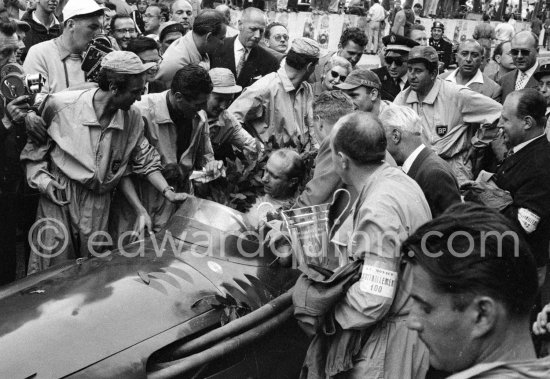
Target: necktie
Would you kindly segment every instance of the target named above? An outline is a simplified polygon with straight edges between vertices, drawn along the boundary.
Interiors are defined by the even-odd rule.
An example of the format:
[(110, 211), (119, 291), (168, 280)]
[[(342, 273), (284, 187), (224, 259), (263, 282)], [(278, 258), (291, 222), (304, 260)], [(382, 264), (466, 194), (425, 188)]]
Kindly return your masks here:
[(236, 70), (237, 78), (238, 78), (243, 67), (245, 63), (246, 59), (247, 52), (246, 49), (242, 49), (244, 50), (242, 55), (237, 65)]
[(519, 78), (516, 82), (515, 90), (519, 90), (524, 88), (525, 84), (525, 80), (527, 75), (523, 72), (519, 71)]

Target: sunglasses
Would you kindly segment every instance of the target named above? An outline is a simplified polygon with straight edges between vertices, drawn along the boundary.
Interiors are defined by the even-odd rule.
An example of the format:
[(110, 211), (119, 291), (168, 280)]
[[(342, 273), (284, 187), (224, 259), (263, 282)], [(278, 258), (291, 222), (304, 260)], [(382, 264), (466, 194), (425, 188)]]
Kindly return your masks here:
[(281, 35), (277, 35), (273, 36), (274, 40), (278, 42), (282, 40), (287, 41), (289, 40), (289, 35), (285, 34)]
[(347, 77), (347, 76), (339, 74), (338, 72), (331, 70), (331, 75), (333, 79), (340, 78), (338, 79), (342, 82), (346, 82), (345, 81)]
[(526, 49), (511, 49), (510, 51), (510, 55), (513, 56), (517, 56), (521, 53), (522, 56), (529, 56), (531, 52), (530, 50)]
[(391, 66), (393, 62), (397, 66), (401, 66), (405, 63), (407, 62), (407, 61), (401, 58), (397, 58), (388, 57), (384, 58), (388, 66)]

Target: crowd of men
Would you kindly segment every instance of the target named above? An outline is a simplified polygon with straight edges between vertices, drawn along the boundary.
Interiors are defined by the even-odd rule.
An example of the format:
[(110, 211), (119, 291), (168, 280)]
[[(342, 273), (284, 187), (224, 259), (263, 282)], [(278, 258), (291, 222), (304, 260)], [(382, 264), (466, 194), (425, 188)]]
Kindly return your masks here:
[[(454, 69), (451, 46), (443, 39), (444, 24), (434, 21), (430, 37), (415, 23), (410, 1), (395, 15), (391, 34), (378, 40), (385, 11), (373, 0), (369, 35), (357, 27), (343, 30), (337, 50), (323, 54), (317, 41), (299, 36), (290, 41), (287, 25), (268, 22), (265, 12), (255, 7), (246, 8), (233, 29), (227, 5), (201, 10), (198, 3), (184, 0), (138, 1), (132, 7), (124, 1), (40, 0), (19, 19), (5, 11), (0, 12), (0, 70), (21, 66), (24, 74), (41, 74), (45, 81), (38, 93), (0, 99), (0, 212), (0, 284), (15, 281), (18, 235), (28, 240), (26, 262), (30, 274), (113, 247), (113, 240), (129, 231), (162, 231), (182, 201), (224, 174), (228, 160), (236, 156), (250, 162), (269, 152), (261, 181), (265, 187), (247, 213), (260, 228), (268, 220), (259, 205), (270, 203), (275, 209), (332, 203), (330, 241), (347, 277), (330, 296), (338, 295), (307, 330), (314, 333), (302, 370), (302, 377), (423, 378), (550, 378), (550, 359), (538, 358), (528, 323), (537, 316), (531, 331), (538, 336), (549, 332), (546, 282), (550, 250), (550, 145), (547, 124), (550, 111), (550, 63), (539, 57), (539, 37), (529, 30), (511, 34), (492, 49), (495, 32), (483, 24), (459, 45)], [(83, 69), (84, 55), (102, 33), (112, 47), (99, 58), (95, 73)], [(382, 67), (370, 70), (359, 65), (363, 53), (382, 51)], [(301, 309), (308, 289), (298, 284), (293, 297), (297, 310)], [(112, 236), (90, 250), (90, 239), (99, 232)], [(315, 154), (314, 167), (305, 165), (304, 154)], [(42, 227), (31, 227), (36, 219)]]

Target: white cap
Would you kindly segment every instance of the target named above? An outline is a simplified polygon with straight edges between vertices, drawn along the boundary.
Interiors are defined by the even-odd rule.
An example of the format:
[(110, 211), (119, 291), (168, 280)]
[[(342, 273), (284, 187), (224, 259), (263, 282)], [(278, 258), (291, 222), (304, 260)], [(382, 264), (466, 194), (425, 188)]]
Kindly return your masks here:
[(100, 11), (104, 11), (105, 7), (99, 5), (93, 0), (69, 0), (62, 11), (64, 22), (76, 16), (91, 14)]

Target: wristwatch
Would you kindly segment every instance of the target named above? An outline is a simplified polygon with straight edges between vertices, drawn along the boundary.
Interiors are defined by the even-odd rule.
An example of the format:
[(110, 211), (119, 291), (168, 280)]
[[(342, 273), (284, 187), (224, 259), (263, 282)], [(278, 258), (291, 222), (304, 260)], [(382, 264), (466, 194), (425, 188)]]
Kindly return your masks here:
[(170, 186), (168, 186), (164, 188), (162, 192), (163, 197), (166, 197), (166, 193), (169, 191), (175, 192), (175, 191), (174, 187)]

